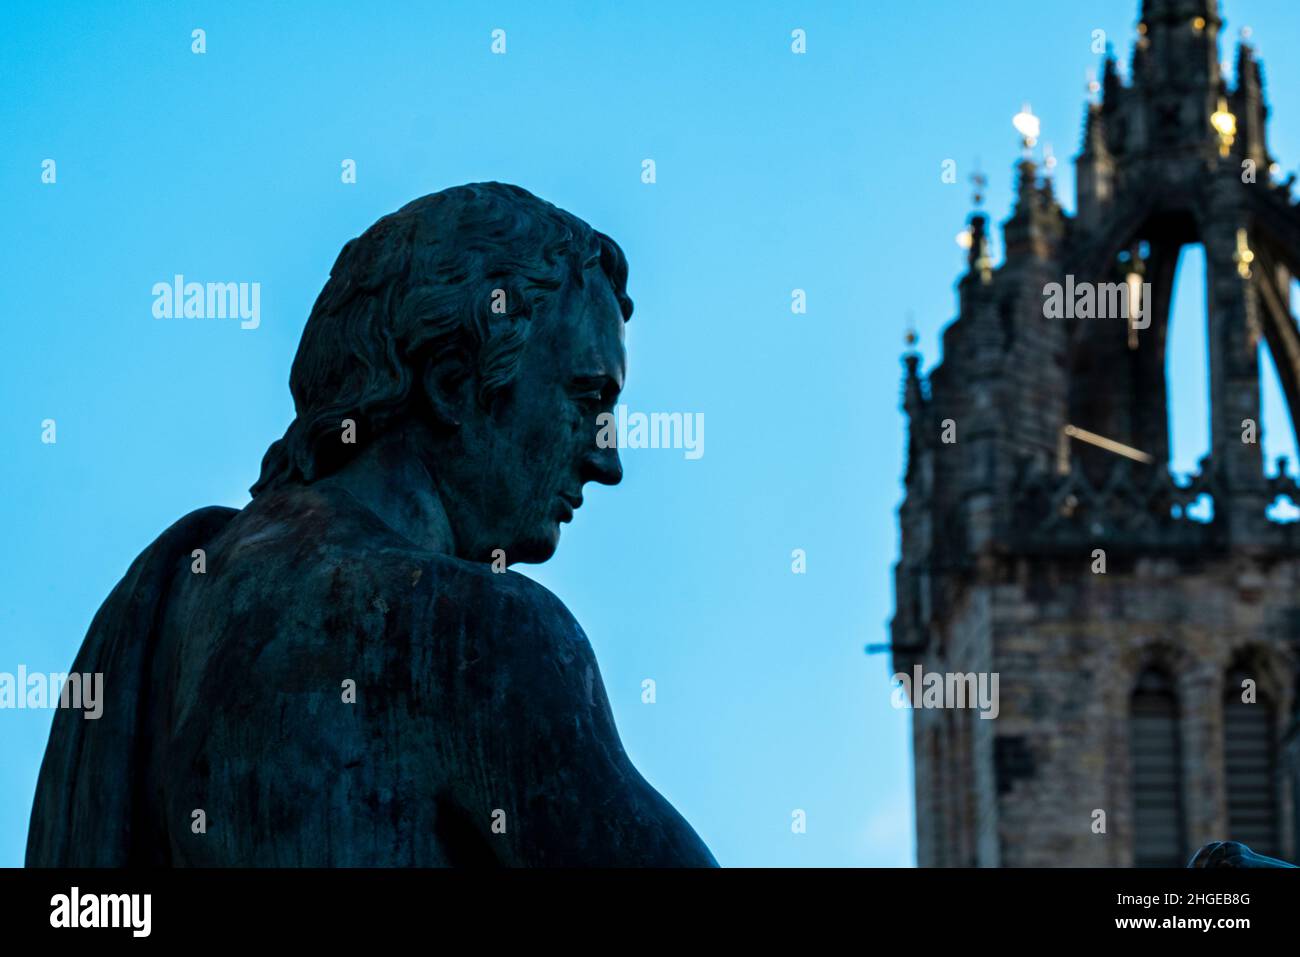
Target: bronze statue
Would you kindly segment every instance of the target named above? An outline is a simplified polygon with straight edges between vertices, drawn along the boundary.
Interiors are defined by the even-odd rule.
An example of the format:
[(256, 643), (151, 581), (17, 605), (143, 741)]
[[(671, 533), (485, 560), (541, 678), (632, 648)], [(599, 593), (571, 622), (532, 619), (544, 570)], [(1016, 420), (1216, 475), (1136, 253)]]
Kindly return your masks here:
[(178, 521), (139, 557), (95, 617), (74, 668), (104, 673), (107, 706), (100, 721), (58, 711), (39, 780), (26, 855), (28, 866), (272, 866), (715, 865), (710, 852), (683, 818), (634, 768), (622, 748), (590, 643), (558, 598), (505, 565), (548, 560), (588, 481), (614, 485), (622, 478), (618, 450), (597, 443), (596, 416), (612, 408), (624, 382), (627, 263), (614, 240), (517, 186), (485, 182), (449, 189), (412, 202), (345, 245), (307, 322), (289, 379), (297, 417), (267, 453), (249, 506), (202, 509)]

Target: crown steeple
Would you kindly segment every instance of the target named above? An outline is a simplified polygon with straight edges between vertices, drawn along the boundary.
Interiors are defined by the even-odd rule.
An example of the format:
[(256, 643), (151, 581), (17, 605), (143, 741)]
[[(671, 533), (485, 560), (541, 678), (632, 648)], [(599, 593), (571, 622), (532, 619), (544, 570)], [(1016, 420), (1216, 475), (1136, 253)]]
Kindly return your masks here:
[[(1162, 744), (1140, 774), (1141, 753), (1115, 746), (1131, 729), (1137, 690), (1218, 680), (1225, 634), (1240, 635), (1286, 662), (1293, 658), (1295, 594), (1266, 584), (1300, 579), (1300, 526), (1269, 521), (1278, 495), (1300, 503), (1300, 484), (1287, 474), (1266, 475), (1262, 460), (1261, 344), (1270, 354), (1293, 426), (1300, 426), (1300, 332), (1288, 306), (1291, 277), (1300, 274), (1300, 206), (1274, 177), (1264, 135), (1266, 116), (1262, 71), (1248, 42), (1235, 50), (1236, 83), (1220, 76), (1218, 3), (1213, 0), (1145, 0), (1131, 69), (1122, 76), (1109, 49), (1083, 118), (1075, 214), (1064, 214), (1051, 194), (1050, 154), (1034, 152), (1042, 130), (1027, 104), (1011, 121), (1021, 138), (1012, 210), (1002, 226), (1000, 261), (993, 267), (987, 249), (995, 227), (978, 211), (958, 239), (966, 250), (955, 319), (942, 330), (942, 358), (923, 376), (915, 353), (904, 356), (908, 447), (892, 637), (896, 673), (999, 673), (1003, 708), (999, 722), (957, 721), (940, 709), (917, 709), (912, 717), (917, 791), (917, 858), (921, 866), (1177, 865), (1208, 835), (1222, 833), (1235, 805), (1272, 822), (1249, 837), (1265, 848), (1293, 847), (1300, 823), (1285, 794), (1300, 793), (1300, 770), (1243, 787), (1221, 755), (1238, 745), (1282, 768), (1285, 753), (1269, 721), (1240, 745), (1226, 711), (1236, 699), (1213, 693), (1183, 732), (1174, 724), (1192, 713), (1169, 705), (1169, 741), (1196, 739), (1215, 758), (1174, 775)], [(1172, 476), (1166, 350), (1180, 251), (1195, 242), (1204, 255), (1209, 449), (1192, 476)], [(1080, 823), (1080, 807), (1119, 806), (1111, 838), (1101, 842)], [(1143, 684), (1147, 660), (1170, 672), (1170, 684)], [(1222, 687), (1236, 688), (1239, 678), (1228, 670)]]

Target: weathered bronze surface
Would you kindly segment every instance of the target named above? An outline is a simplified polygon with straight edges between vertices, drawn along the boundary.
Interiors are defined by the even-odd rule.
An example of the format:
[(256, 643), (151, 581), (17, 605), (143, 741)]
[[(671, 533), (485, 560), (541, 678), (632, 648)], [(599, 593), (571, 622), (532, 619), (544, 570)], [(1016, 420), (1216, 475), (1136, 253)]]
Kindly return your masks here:
[(589, 481), (612, 485), (622, 478), (618, 450), (597, 444), (596, 416), (612, 408), (624, 382), (627, 265), (619, 246), (578, 219), (517, 187), (487, 182), (448, 190), (416, 200), (345, 245), (309, 318), (290, 376), (297, 418), (267, 453), (250, 505), (239, 511), (209, 507), (182, 518), (139, 557), (97, 615), (73, 668), (105, 675), (106, 714), (96, 722), (68, 709), (57, 713), (33, 808), (27, 863), (32, 866), (273, 866), (714, 865), (712, 855), (684, 819), (634, 768), (620, 743), (591, 644), (556, 596), (504, 566), (550, 558)]

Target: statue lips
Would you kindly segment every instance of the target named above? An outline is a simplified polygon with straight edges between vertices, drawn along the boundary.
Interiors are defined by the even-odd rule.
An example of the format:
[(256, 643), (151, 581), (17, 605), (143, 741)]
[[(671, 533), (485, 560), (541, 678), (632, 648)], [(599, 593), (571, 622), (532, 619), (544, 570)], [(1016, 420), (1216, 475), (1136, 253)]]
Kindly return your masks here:
[(561, 523), (571, 521), (576, 510), (580, 508), (583, 500), (581, 494), (576, 495), (571, 495), (564, 493), (560, 493), (559, 498), (563, 507), (562, 512)]

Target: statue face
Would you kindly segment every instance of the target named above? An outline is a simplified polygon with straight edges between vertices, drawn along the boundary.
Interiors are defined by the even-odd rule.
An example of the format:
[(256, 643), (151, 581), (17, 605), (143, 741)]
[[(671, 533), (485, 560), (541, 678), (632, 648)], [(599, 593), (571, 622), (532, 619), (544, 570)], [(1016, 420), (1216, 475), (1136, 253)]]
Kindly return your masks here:
[(624, 320), (609, 282), (597, 266), (586, 270), (584, 286), (571, 282), (531, 320), (538, 323), (523, 350), (515, 379), (487, 410), (476, 402), (463, 404), (460, 428), (452, 441), (457, 446), (438, 462), (439, 491), (456, 539), (458, 557), (491, 562), (494, 549), (504, 549), (507, 563), (545, 561), (555, 552), (562, 522), (570, 521), (582, 501), (582, 488), (588, 482), (616, 485), (622, 478), (618, 449), (597, 447), (597, 415), (613, 409), (625, 377)]

